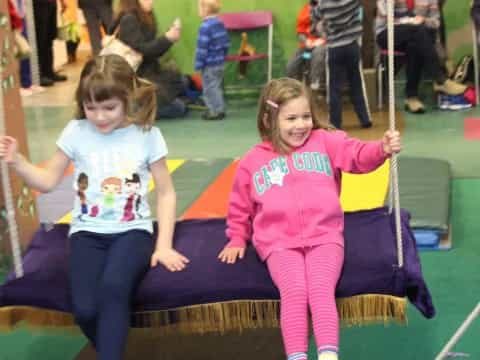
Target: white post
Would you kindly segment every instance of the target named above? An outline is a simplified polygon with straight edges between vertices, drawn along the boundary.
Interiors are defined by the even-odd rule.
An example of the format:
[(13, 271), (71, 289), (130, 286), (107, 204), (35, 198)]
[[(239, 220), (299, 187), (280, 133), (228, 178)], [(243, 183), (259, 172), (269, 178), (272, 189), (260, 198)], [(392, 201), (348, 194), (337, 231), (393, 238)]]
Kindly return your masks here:
[(476, 106), (479, 106), (479, 100), (480, 96), (479, 91), (479, 73), (478, 68), (479, 64), (478, 53), (478, 33), (476, 28), (475, 23), (472, 23), (472, 41), (473, 45), (474, 73), (474, 78), (475, 76), (474, 82), (475, 86), (476, 102)]
[(270, 81), (272, 76), (272, 71), (273, 43), (273, 21), (272, 19), (272, 24), (269, 25), (268, 30), (268, 81)]
[(448, 357), (448, 354), (453, 347), (458, 341), (465, 332), (469, 326), (475, 319), (479, 315), (480, 311), (480, 301), (469, 315), (462, 325), (458, 329), (457, 331), (434, 360), (442, 360)]

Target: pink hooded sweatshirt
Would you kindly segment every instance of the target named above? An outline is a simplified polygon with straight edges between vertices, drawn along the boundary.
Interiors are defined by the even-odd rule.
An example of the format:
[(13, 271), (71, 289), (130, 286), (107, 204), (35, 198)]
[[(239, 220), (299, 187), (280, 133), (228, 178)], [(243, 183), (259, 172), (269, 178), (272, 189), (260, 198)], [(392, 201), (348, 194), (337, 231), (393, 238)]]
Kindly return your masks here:
[(341, 171), (352, 173), (366, 173), (374, 170), (382, 164), (389, 155), (384, 153), (381, 141), (365, 142), (349, 137), (342, 131), (313, 130), (306, 142), (287, 155), (280, 154), (274, 150), (270, 142), (263, 142), (252, 148), (239, 163), (229, 201), (226, 235), (230, 240), (227, 247), (245, 247), (250, 237), (260, 257), (264, 260), (274, 251), (289, 248), (306, 247), (328, 243), (337, 243), (343, 247), (343, 238), (344, 218), (339, 199), (340, 189)]

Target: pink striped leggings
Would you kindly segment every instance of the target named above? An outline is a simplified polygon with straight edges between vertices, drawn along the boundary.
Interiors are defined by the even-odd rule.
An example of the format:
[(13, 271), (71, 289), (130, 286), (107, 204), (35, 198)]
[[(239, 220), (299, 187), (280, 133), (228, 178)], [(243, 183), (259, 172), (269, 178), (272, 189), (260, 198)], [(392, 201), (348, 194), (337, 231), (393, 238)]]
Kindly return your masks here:
[(274, 252), (267, 258), (267, 265), (271, 276), (280, 293), (281, 303), (281, 328), (285, 350), (287, 355), (300, 352), (307, 352), (308, 346), (308, 305), (312, 316), (313, 327), (317, 348), (330, 347), (338, 348), (339, 338), (339, 322), (335, 299), (335, 289), (342, 269), (344, 254), (343, 248), (339, 244), (330, 243), (307, 248), (286, 249)]

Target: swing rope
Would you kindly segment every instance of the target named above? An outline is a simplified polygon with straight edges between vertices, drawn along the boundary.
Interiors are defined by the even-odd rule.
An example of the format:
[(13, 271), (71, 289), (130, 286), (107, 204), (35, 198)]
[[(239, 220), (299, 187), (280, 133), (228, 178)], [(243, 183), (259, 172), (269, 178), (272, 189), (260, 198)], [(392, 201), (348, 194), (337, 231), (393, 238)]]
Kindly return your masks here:
[[(21, 251), (17, 225), (15, 217), (15, 210), (12, 189), (10, 181), (9, 166), (5, 161), (1, 161), (0, 167), (1, 173), (2, 189), (4, 196), (5, 206), (7, 213), (7, 220), (14, 265), (16, 277), (19, 278), (23, 276), (23, 265), (21, 259)], [(4, 89), (3, 84), (0, 84), (0, 134), (6, 134), (6, 128), (4, 102)], [(10, 33), (7, 30), (4, 40), (8, 44), (12, 44), (11, 40), (12, 38)], [(0, 67), (0, 78), (3, 82), (3, 75), (4, 67)], [(8, 50), (12, 46), (2, 46), (2, 52)], [(12, 53), (8, 54), (1, 53), (2, 57), (6, 56), (12, 59)], [(5, 28), (10, 30), (10, 21), (9, 18)]]
[[(398, 267), (402, 268), (404, 264), (402, 234), (401, 222), (399, 189), (398, 172), (398, 167), (397, 154), (393, 153), (391, 158), (390, 165), (390, 181), (389, 204), (389, 212), (391, 213), (393, 206), (395, 219), (395, 226), (397, 246), (397, 255)], [(387, 49), (388, 53), (388, 71), (389, 101), (389, 129), (393, 131), (396, 127), (395, 110), (394, 68), (394, 0), (387, 0), (387, 39), (388, 45)]]

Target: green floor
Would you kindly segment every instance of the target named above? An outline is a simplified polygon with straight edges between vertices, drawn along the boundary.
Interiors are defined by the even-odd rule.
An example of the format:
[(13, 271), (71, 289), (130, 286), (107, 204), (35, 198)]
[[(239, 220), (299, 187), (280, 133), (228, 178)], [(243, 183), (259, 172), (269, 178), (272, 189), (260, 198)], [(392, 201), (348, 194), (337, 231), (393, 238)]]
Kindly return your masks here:
[[(413, 307), (409, 306), (409, 324), (405, 327), (393, 325), (388, 327), (378, 326), (342, 329), (341, 340), (341, 355), (343, 360), (364, 359), (389, 359), (394, 360), (433, 359), (463, 320), (480, 299), (480, 223), (478, 219), (478, 205), (480, 201), (480, 162), (476, 161), (474, 154), (480, 154), (480, 141), (464, 141), (463, 136), (463, 118), (480, 116), (480, 110), (462, 112), (431, 112), (421, 116), (406, 116), (407, 127), (404, 135), (405, 155), (437, 157), (451, 161), (454, 176), (451, 207), (454, 249), (447, 252), (422, 252), (421, 257), (425, 277), (432, 293), (438, 316), (432, 320), (424, 320)], [(201, 121), (198, 113), (192, 114), (189, 119), (159, 122), (170, 149), (170, 158), (204, 159), (236, 158), (257, 141), (254, 104), (247, 106), (230, 108), (228, 121), (208, 123)], [(32, 333), (23, 328), (11, 333), (0, 334), (0, 360), (32, 360), (36, 359), (69, 360), (85, 345), (84, 337), (69, 334), (61, 336), (45, 333)], [(30, 150), (34, 161), (44, 161), (55, 148), (51, 140), (55, 138), (70, 117), (71, 109), (48, 108), (39, 110), (27, 109)], [(480, 359), (480, 349), (477, 336), (480, 332), (480, 320), (476, 321), (458, 344), (456, 351), (470, 353), (470, 359)]]

